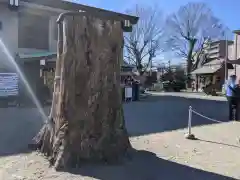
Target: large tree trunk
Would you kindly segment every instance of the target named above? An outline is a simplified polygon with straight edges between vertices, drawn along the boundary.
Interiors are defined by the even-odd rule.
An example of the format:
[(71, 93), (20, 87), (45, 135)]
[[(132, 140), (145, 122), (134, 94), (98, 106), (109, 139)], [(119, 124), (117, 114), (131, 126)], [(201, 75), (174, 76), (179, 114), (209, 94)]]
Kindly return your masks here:
[(45, 125), (35, 139), (38, 148), (50, 158), (52, 164), (57, 168), (65, 168), (71, 166), (77, 166), (82, 160), (93, 161), (109, 161), (116, 160), (127, 152), (127, 150), (131, 147), (125, 126), (122, 106), (120, 86), (120, 67), (122, 48), (122, 38), (123, 34), (120, 22), (105, 21), (90, 17), (76, 16), (66, 16), (63, 25), (63, 47), (61, 47), (61, 38), (59, 42), (58, 62), (56, 68), (56, 76), (60, 75), (60, 80), (54, 89), (53, 108), (51, 115), (52, 125)]

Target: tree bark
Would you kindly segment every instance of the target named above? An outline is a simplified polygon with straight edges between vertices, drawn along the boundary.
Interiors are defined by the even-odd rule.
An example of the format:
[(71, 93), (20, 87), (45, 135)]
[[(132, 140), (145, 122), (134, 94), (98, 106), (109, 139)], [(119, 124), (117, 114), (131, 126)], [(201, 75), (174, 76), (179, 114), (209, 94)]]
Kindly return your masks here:
[(121, 99), (120, 78), (120, 67), (122, 48), (122, 40), (123, 34), (120, 22), (109, 21), (105, 21), (91, 17), (81, 16), (68, 16), (64, 18), (63, 27), (63, 45), (61, 48), (61, 38), (59, 42), (58, 62), (56, 66), (56, 75), (61, 77), (54, 88), (53, 103), (51, 118), (52, 125), (46, 124), (35, 138), (36, 147), (48, 156), (52, 165), (57, 169), (77, 166), (83, 161), (114, 161), (123, 156), (131, 147), (125, 125)]
[(187, 59), (187, 84), (188, 88), (191, 88), (191, 82), (192, 84), (191, 77), (191, 73), (193, 64), (192, 60), (192, 56), (194, 49), (194, 47), (196, 43), (196, 39), (190, 39), (188, 40), (189, 46), (189, 47)]

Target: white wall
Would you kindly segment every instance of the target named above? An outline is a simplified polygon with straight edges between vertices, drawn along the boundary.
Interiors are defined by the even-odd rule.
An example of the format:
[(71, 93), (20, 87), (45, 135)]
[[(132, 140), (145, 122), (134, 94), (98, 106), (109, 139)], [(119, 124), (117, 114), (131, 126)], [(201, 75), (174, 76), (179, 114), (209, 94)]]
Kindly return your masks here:
[(234, 44), (230, 44), (232, 45), (228, 45), (228, 58), (231, 60), (235, 59), (234, 58), (234, 46), (235, 48)]
[[(22, 53), (43, 52), (45, 52), (43, 50), (24, 48), (18, 48), (18, 12), (11, 11), (8, 9), (8, 5), (5, 3), (0, 3), (0, 21), (2, 22), (3, 26), (3, 30), (0, 30), (0, 37), (4, 42), (7, 47), (10, 51), (13, 56), (16, 52)], [(56, 52), (57, 50), (57, 39), (56, 41), (54, 37), (55, 35), (54, 29), (54, 25), (56, 25), (56, 21), (58, 17), (58, 15), (62, 12), (64, 12), (64, 10), (58, 9), (52, 9), (41, 7), (39, 7), (31, 3), (25, 4), (27, 3), (20, 3), (19, 11), (23, 11), (27, 12), (41, 15), (48, 16), (50, 17), (49, 24), (49, 51)], [(3, 54), (1, 53), (0, 57), (2, 58)], [(23, 6), (27, 6), (24, 9)]]
[(29, 16), (34, 15), (32, 16), (37, 15), (44, 16), (49, 18), (49, 50), (45, 50), (32, 48), (18, 48), (18, 52), (20, 53), (24, 53), (28, 54), (32, 53), (45, 52), (50, 50), (51, 49), (50, 46), (52, 42), (51, 31), (51, 27), (50, 29), (51, 23), (51, 14), (47, 12), (46, 12), (43, 10), (36, 9), (36, 8), (34, 5), (33, 7), (21, 8), (21, 7), (25, 5), (21, 5), (20, 8), (20, 11), (24, 13), (29, 14)]
[[(234, 37), (234, 44), (228, 46), (228, 57), (230, 60), (234, 60), (240, 58), (240, 35), (235, 34)], [(240, 65), (234, 65), (232, 66), (236, 67), (236, 74), (239, 81), (240, 79)], [(235, 70), (228, 70), (228, 76), (232, 74), (235, 74)]]
[(57, 40), (55, 40), (55, 35), (56, 31), (55, 33), (54, 29), (55, 31), (54, 26), (56, 26), (57, 22), (56, 23), (58, 16), (51, 16), (50, 20), (49, 31), (49, 43), (50, 51), (53, 52), (57, 52)]
[[(18, 50), (18, 23), (17, 12), (11, 11), (8, 8), (7, 4), (1, 4), (0, 2), (0, 20), (2, 24), (2, 28), (0, 31), (0, 38), (6, 47), (9, 51), (12, 56), (15, 56), (15, 54)], [(3, 47), (0, 46), (0, 68), (8, 68), (9, 66), (11, 67), (8, 61), (7, 62), (8, 59), (6, 55), (3, 51)]]
[[(235, 34), (234, 45), (234, 59), (236, 59), (240, 58), (240, 35)], [(239, 81), (240, 79), (240, 65), (236, 65), (236, 74)], [(237, 50), (237, 54), (236, 52)]]

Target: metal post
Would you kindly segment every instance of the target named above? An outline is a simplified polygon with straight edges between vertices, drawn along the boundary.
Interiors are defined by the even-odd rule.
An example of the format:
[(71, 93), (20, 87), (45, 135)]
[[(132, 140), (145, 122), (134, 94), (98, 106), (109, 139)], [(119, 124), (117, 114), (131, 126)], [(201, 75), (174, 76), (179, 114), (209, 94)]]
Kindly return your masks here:
[(194, 133), (193, 135), (191, 131), (192, 121), (192, 108), (193, 107), (189, 106), (189, 110), (188, 121), (188, 132), (185, 137), (187, 138), (185, 139), (196, 140), (195, 135), (194, 137)]
[[(238, 58), (237, 50), (238, 46), (238, 36), (239, 35), (235, 34), (235, 60), (239, 59)], [(235, 63), (234, 68), (234, 72), (236, 76), (236, 70), (237, 66)]]
[(188, 134), (191, 134), (191, 128), (192, 114), (192, 108), (190, 105), (189, 110), (188, 123)]
[(225, 72), (224, 70), (225, 74), (225, 81), (227, 81), (228, 77), (228, 70), (227, 66), (228, 54), (228, 42), (226, 32), (225, 34)]

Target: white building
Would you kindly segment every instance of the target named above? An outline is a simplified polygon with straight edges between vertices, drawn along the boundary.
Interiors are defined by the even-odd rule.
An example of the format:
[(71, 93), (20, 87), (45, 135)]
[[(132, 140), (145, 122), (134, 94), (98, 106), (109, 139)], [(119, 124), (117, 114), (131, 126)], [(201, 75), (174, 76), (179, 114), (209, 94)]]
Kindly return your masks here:
[(107, 17), (107, 19), (124, 22), (123, 27), (125, 22), (130, 22), (130, 26), (137, 23), (138, 18), (136, 17), (114, 12), (92, 7), (65, 1), (57, 0), (0, 0), (0, 72), (13, 71), (14, 69), (11, 63), (9, 63), (9, 59), (4, 51), (4, 45), (11, 55), (19, 65), (20, 65), (32, 87), (33, 91), (36, 92), (40, 81), (40, 60), (48, 58), (56, 58), (57, 44), (57, 25), (56, 20), (61, 13), (72, 11), (77, 12), (84, 11), (88, 14), (103, 17)]

